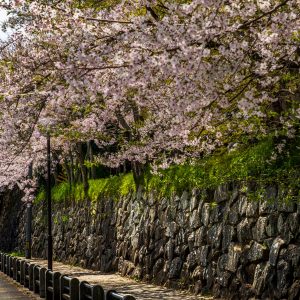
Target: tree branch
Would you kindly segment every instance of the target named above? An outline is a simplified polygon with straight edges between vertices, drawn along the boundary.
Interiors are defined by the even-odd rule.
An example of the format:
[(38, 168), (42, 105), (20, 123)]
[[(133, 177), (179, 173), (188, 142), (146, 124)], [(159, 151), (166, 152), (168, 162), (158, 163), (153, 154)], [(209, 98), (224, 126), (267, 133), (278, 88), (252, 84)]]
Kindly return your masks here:
[(264, 13), (256, 18), (246, 22), (242, 24), (239, 28), (240, 29), (244, 29), (251, 25), (252, 24), (269, 15), (270, 15), (280, 8), (286, 5), (290, 0), (286, 0), (284, 1), (269, 11)]

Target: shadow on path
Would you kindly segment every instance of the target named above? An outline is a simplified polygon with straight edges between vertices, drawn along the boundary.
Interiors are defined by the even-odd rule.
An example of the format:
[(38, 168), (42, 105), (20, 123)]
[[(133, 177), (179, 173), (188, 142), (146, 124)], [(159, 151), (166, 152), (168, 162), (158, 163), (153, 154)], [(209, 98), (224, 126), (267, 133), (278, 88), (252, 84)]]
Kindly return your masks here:
[(3, 300), (28, 300), (37, 299), (35, 298), (34, 298), (28, 294), (23, 293), (11, 279), (2, 273), (0, 273), (0, 299)]

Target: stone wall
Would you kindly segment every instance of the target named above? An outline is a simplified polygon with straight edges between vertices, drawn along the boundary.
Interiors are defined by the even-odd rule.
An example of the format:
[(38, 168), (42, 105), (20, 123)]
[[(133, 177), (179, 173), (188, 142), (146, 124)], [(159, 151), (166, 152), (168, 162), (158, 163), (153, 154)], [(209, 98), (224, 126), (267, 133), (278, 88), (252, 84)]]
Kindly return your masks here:
[(22, 220), (24, 205), (21, 201), (22, 196), (20, 191), (16, 186), (10, 190), (0, 189), (0, 247), (2, 251), (10, 252), (14, 249), (19, 246), (19, 234), (18, 230), (19, 224), (22, 224)]
[[(173, 287), (189, 289), (197, 293), (212, 293), (217, 297), (229, 299), (300, 299), (300, 205), (295, 203), (284, 204), (282, 194), (275, 186), (266, 188), (262, 201), (247, 200), (247, 194), (238, 186), (223, 186), (214, 191), (194, 191), (190, 193), (185, 192), (180, 196), (175, 196), (169, 199), (134, 194), (118, 201), (103, 199), (95, 204), (90, 202), (56, 204), (54, 210), (54, 257), (59, 260), (106, 272), (117, 271), (124, 275)], [(34, 222), (33, 253), (37, 256), (45, 256), (46, 230), (44, 213), (41, 205), (36, 205), (34, 212), (35, 218)], [(19, 242), (21, 240), (23, 225), (21, 221)]]

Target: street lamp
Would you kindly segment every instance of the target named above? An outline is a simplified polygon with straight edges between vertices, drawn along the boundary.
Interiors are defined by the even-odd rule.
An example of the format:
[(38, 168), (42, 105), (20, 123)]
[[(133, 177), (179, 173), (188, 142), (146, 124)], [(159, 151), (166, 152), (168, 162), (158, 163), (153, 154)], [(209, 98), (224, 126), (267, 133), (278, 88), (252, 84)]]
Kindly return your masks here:
[[(25, 251), (25, 255), (26, 259), (31, 259), (32, 249), (31, 250), (32, 244), (32, 237), (31, 239), (32, 231), (32, 202), (27, 202), (26, 209), (26, 225), (25, 230), (26, 236)], [(29, 166), (28, 173), (28, 178), (31, 179), (32, 179), (33, 175), (32, 174), (32, 162)]]
[(31, 259), (31, 246), (32, 242), (31, 238), (32, 228), (32, 203), (28, 202), (26, 206), (26, 238), (25, 251), (25, 255), (26, 259)]
[(53, 265), (53, 252), (52, 231), (52, 219), (51, 198), (51, 156), (50, 151), (51, 153), (50, 142), (50, 134), (48, 131), (47, 136), (47, 193), (48, 213), (48, 250), (47, 254), (48, 260), (48, 269), (52, 271)]

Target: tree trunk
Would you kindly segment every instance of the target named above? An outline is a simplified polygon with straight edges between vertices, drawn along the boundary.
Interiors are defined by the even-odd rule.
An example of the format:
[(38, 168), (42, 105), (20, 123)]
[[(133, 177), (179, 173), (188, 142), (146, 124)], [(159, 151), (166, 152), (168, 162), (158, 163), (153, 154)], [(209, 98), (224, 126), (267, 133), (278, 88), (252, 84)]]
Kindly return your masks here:
[(84, 156), (83, 150), (82, 143), (78, 143), (77, 146), (76, 150), (79, 163), (81, 171), (82, 180), (84, 191), (85, 198), (86, 196), (87, 198), (89, 186), (88, 182), (88, 178), (87, 169), (85, 165), (84, 164), (84, 160), (85, 154)]
[(66, 158), (64, 161), (64, 167), (66, 171), (67, 179), (68, 182), (71, 186), (72, 184), (72, 174), (71, 176), (72, 171), (70, 165), (69, 166), (68, 162)]
[(137, 189), (137, 191), (140, 187), (144, 187), (145, 183), (144, 174), (144, 165), (139, 162), (133, 161), (132, 163), (131, 161), (133, 174), (134, 179)]
[(70, 183), (71, 185), (75, 183), (75, 173), (74, 175), (75, 169), (73, 155), (71, 150), (69, 151), (70, 163)]
[(93, 141), (88, 141), (87, 144), (87, 152), (89, 159), (89, 160), (91, 163), (90, 174), (90, 178), (92, 179), (96, 179), (96, 168), (94, 164), (94, 160), (93, 145)]

